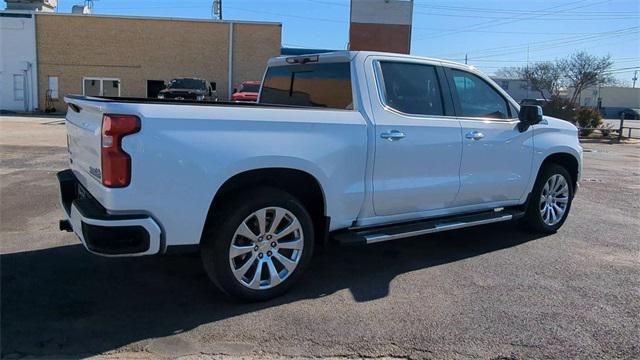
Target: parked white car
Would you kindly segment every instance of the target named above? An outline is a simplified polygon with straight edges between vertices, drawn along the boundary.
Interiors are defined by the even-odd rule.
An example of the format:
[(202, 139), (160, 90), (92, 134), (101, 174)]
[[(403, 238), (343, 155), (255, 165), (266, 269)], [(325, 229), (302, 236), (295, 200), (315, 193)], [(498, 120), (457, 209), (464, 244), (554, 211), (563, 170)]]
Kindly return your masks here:
[(66, 96), (70, 168), (58, 174), (66, 219), (59, 222), (62, 230), (74, 231), (90, 252), (107, 256), (131, 256), (161, 254), (184, 248), (199, 248), (207, 274), (228, 295), (247, 300), (264, 300), (283, 293), (299, 278), (312, 256), (314, 246), (332, 239), (341, 244), (366, 244), (472, 226), (518, 219), (535, 231), (549, 234), (560, 228), (566, 219), (580, 179), (582, 155), (575, 126), (565, 121), (543, 116), (539, 106), (520, 106), (489, 78), (469, 66), (446, 61), (385, 53), (343, 51), (323, 54), (270, 59), (257, 104), (210, 103), (163, 100)]

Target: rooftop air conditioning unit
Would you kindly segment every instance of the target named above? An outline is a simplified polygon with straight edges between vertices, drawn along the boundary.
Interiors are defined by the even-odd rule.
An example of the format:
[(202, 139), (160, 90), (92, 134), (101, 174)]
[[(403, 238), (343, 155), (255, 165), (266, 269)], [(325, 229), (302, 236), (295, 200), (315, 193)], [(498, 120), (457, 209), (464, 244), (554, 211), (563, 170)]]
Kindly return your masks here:
[(91, 14), (91, 9), (89, 6), (85, 5), (74, 5), (72, 8), (72, 13), (75, 14), (83, 14), (88, 15), (86, 14)]

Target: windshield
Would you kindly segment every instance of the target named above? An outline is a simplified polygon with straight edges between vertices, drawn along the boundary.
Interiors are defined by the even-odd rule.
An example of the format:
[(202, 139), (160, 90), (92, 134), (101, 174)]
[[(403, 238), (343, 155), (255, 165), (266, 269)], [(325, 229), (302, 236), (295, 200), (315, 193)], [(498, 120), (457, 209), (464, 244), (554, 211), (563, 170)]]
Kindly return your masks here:
[(198, 89), (205, 90), (206, 88), (205, 81), (198, 79), (173, 79), (169, 84), (167, 88), (170, 89)]
[(260, 84), (247, 83), (243, 83), (240, 87), (240, 92), (249, 92), (258, 93), (260, 89)]

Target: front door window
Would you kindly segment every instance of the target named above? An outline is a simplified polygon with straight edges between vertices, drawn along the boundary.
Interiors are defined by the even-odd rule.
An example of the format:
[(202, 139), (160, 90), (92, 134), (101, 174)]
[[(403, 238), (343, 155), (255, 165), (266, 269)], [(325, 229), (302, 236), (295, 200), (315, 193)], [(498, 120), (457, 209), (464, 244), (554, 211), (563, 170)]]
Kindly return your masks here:
[(467, 72), (452, 69), (452, 74), (460, 106), (461, 117), (493, 118), (502, 119), (506, 119), (510, 117), (509, 108), (505, 99), (493, 88), (488, 83), (477, 76)]

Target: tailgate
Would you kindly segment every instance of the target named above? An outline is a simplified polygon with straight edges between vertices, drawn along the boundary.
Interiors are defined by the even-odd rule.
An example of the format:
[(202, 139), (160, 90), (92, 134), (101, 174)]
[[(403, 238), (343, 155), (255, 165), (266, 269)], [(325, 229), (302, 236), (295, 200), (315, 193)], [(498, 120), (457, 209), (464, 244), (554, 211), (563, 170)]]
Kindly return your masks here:
[(101, 184), (101, 135), (102, 119), (103, 113), (100, 104), (88, 100), (84, 100), (65, 98), (70, 105), (66, 115), (66, 122), (68, 137), (68, 144), (70, 155), (71, 168), (75, 171), (80, 173), (79, 180), (80, 178), (82, 183), (84, 179), (91, 178)]

